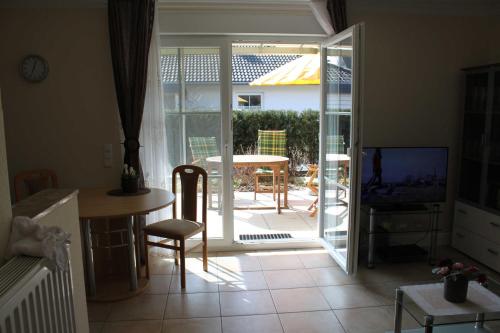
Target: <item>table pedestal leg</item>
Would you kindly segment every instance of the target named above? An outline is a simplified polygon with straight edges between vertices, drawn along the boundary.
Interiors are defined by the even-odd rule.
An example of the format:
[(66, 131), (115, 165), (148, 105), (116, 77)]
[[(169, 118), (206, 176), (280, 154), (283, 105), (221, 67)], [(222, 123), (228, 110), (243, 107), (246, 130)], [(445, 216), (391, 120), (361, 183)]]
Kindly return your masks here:
[(137, 290), (138, 284), (136, 269), (135, 243), (133, 225), (134, 227), (134, 217), (130, 215), (127, 222), (128, 246), (129, 267), (130, 279), (130, 290), (133, 291)]
[(87, 219), (82, 221), (83, 247), (84, 247), (85, 259), (86, 270), (85, 270), (87, 278), (88, 290), (88, 296), (93, 297), (96, 295), (96, 287), (94, 266), (93, 257), (92, 245), (91, 232), (91, 219)]
[(434, 317), (430, 315), (428, 315), (424, 317), (425, 322), (424, 323), (424, 333), (432, 333), (433, 331), (433, 323)]
[(479, 313), (476, 315), (476, 319), (475, 326), (473, 326), (477, 329), (483, 328), (484, 324), (484, 313)]
[(284, 189), (284, 208), (288, 208), (288, 161), (284, 163), (284, 185), (283, 183)]
[(403, 296), (403, 291), (398, 288), (396, 289), (395, 308), (395, 314), (394, 329), (394, 333), (401, 333), (402, 321), (402, 314), (403, 306), (402, 308)]

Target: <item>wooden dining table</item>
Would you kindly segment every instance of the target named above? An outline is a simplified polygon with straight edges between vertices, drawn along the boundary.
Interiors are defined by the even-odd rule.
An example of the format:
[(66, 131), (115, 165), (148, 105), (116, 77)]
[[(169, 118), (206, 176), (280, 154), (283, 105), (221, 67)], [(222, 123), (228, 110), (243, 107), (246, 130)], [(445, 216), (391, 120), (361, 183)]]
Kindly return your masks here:
[(141, 251), (139, 242), (140, 226), (139, 216), (162, 209), (172, 204), (175, 199), (175, 195), (168, 191), (156, 188), (151, 188), (149, 193), (138, 195), (118, 196), (107, 194), (112, 189), (106, 188), (85, 188), (79, 190), (78, 198), (79, 212), (79, 216), (81, 223), (83, 239), (82, 245), (85, 257), (85, 273), (87, 278), (88, 290), (88, 295), (91, 299), (96, 297), (96, 285), (94, 265), (91, 223), (92, 220), (97, 220), (117, 218), (127, 218), (128, 254), (130, 281), (130, 290), (133, 294), (138, 288), (138, 278), (140, 278), (140, 259)]
[[(273, 173), (273, 186), (275, 186), (274, 179), (276, 179), (277, 194), (276, 207), (278, 214), (280, 214), (282, 208), (288, 208), (288, 166), (289, 158), (280, 156), (270, 155), (233, 155), (233, 167), (238, 168), (250, 167), (257, 168), (264, 168), (266, 167), (271, 169)], [(222, 160), (221, 156), (214, 156), (206, 158), (207, 164), (207, 173), (210, 174), (212, 169), (220, 169)], [(283, 169), (283, 185), (284, 189), (283, 194), (284, 194), (283, 207), (281, 204), (281, 199), (280, 195), (281, 191), (280, 178), (280, 173)], [(254, 209), (262, 209), (269, 208), (271, 207), (255, 207)], [(234, 209), (238, 209), (238, 207), (234, 207)], [(252, 209), (252, 208), (245, 208), (247, 209)]]

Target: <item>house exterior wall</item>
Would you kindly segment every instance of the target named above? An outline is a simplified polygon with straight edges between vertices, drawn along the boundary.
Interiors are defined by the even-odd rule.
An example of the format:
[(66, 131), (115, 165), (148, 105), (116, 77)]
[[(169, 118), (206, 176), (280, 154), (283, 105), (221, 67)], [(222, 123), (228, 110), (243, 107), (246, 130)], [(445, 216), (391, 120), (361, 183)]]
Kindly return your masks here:
[[(262, 110), (291, 110), (300, 112), (309, 109), (316, 110), (320, 110), (320, 85), (286, 86), (263, 86), (233, 85), (233, 95), (232, 97), (233, 107), (236, 111), (238, 105), (237, 96), (241, 94), (261, 94)], [(220, 110), (220, 86), (213, 84), (200, 84), (196, 85), (188, 85), (186, 91), (186, 111), (195, 111)], [(351, 96), (347, 94), (343, 94), (339, 101), (336, 94), (332, 94), (332, 98), (329, 98), (329, 107), (345, 109), (350, 108), (351, 102)], [(165, 97), (165, 107), (170, 110), (174, 109), (178, 99), (175, 92), (165, 88), (164, 99)]]

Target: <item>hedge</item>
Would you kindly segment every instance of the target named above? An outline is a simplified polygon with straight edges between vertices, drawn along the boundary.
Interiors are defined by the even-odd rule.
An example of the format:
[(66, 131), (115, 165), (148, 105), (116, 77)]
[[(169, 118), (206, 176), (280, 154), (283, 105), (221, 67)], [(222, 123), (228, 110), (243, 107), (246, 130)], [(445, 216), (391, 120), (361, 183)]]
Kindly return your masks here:
[(292, 174), (295, 172), (296, 167), (302, 164), (313, 163), (317, 163), (319, 154), (319, 111), (307, 110), (302, 112), (292, 111), (267, 110), (265, 111), (248, 111), (233, 111), (233, 142), (234, 154), (253, 153), (256, 149), (259, 129), (264, 130), (281, 130), (285, 129), (287, 133), (287, 150), (290, 161), (290, 170)]

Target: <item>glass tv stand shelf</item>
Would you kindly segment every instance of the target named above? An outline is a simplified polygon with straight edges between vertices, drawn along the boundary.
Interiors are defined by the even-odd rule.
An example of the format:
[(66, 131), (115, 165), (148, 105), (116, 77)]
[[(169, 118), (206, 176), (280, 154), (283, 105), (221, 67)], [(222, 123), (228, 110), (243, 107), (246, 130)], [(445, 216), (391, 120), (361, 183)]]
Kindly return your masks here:
[[(369, 217), (369, 221), (367, 230), (368, 238), (368, 259), (367, 268), (375, 268), (375, 252), (377, 248), (376, 239), (376, 235), (381, 235), (419, 233), (428, 233), (430, 237), (430, 245), (427, 253), (427, 257), (429, 264), (433, 264), (437, 256), (437, 237), (439, 229), (439, 216), (441, 212), (439, 204), (423, 205), (425, 204), (404, 204), (400, 205), (371, 205), (363, 206), (362, 209)], [(381, 216), (396, 216), (415, 215), (426, 215), (430, 218), (425, 230), (408, 228), (400, 230), (387, 225), (384, 226), (378, 221)], [(389, 247), (385, 252), (389, 256), (395, 253), (399, 254), (401, 259), (425, 255), (425, 251), (415, 244), (409, 245), (401, 245)], [(390, 224), (396, 224), (399, 222), (390, 222)]]

